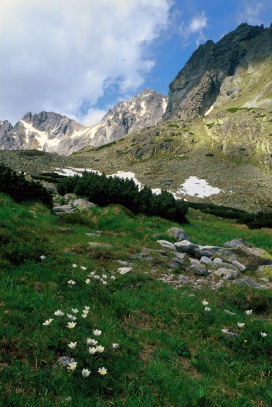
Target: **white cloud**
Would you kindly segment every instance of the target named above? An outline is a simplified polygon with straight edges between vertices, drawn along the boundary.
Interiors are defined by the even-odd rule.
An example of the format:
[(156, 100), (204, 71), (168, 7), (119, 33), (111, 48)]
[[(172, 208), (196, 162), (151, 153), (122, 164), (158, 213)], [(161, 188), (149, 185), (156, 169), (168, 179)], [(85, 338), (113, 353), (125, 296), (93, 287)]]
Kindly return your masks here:
[(129, 92), (143, 84), (145, 76), (153, 67), (154, 61), (146, 57), (148, 47), (167, 25), (170, 6), (169, 0), (21, 0), (1, 0), (0, 47), (1, 62), (0, 71), (0, 118), (16, 122), (27, 110), (36, 113), (46, 109), (79, 117), (81, 116), (81, 107), (86, 103), (93, 107), (105, 91), (105, 84), (115, 82), (120, 94)]
[(196, 43), (198, 45), (206, 39), (205, 36), (204, 31), (207, 27), (208, 23), (208, 20), (204, 11), (201, 12), (196, 14), (190, 19), (188, 23), (183, 21), (181, 22), (178, 30), (182, 38), (183, 38), (184, 44), (189, 44), (193, 37), (193, 39)]
[(86, 126), (91, 126), (99, 123), (103, 117), (104, 117), (107, 112), (106, 110), (92, 108), (91, 107), (86, 115), (85, 115), (83, 120), (81, 120), (82, 124)]
[(245, 0), (247, 1), (243, 1), (240, 7), (238, 15), (238, 23), (247, 23), (251, 25), (258, 25), (262, 24), (262, 19), (260, 16), (261, 12), (263, 11), (264, 7), (263, 1), (253, 0), (255, 1), (249, 0)]

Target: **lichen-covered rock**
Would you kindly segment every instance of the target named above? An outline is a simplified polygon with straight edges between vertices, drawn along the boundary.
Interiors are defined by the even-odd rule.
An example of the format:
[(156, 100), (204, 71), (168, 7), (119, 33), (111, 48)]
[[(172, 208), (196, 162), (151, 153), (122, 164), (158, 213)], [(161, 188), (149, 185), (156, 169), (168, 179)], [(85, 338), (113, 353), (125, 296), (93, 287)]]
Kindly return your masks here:
[(68, 205), (72, 205), (70, 206), (79, 210), (89, 209), (94, 207), (96, 206), (95, 204), (83, 199), (73, 199), (68, 202)]
[(194, 251), (198, 246), (194, 244), (187, 240), (181, 240), (183, 241), (176, 242), (174, 245), (177, 251), (182, 253), (186, 253), (190, 254), (194, 252)]
[(232, 280), (239, 275), (239, 271), (231, 269), (229, 269), (222, 267), (224, 268), (219, 268), (219, 269), (213, 272), (213, 276), (214, 275), (221, 277), (225, 280)]
[(173, 228), (168, 229), (166, 233), (169, 236), (173, 237), (177, 240), (185, 240), (190, 241), (190, 240), (188, 236), (184, 230), (180, 228), (176, 227), (171, 227)]
[(244, 247), (252, 247), (252, 245), (250, 244), (245, 240), (241, 238), (237, 238), (227, 242), (225, 242), (223, 246), (225, 247), (234, 248), (241, 246)]

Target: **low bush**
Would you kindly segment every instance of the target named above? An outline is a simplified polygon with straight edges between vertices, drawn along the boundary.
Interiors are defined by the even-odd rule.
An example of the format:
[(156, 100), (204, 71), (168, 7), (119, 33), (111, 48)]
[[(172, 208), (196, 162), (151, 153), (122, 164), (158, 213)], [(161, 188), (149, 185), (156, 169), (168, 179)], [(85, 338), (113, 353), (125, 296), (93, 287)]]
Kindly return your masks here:
[(47, 191), (42, 185), (33, 181), (27, 181), (24, 176), (24, 174), (17, 174), (16, 172), (2, 164), (0, 164), (0, 192), (7, 194), (13, 198), (16, 202), (20, 203), (26, 201), (31, 201), (38, 200), (45, 204), (49, 209), (53, 209), (53, 203), (51, 195)]

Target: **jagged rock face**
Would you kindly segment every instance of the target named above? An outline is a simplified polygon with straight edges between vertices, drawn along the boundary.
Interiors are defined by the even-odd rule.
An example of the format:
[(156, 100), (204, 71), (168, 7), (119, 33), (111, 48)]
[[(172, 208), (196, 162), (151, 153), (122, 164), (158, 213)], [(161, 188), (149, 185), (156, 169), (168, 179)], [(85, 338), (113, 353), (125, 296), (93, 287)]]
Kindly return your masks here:
[(160, 120), (165, 111), (167, 103), (167, 98), (152, 90), (147, 89), (131, 100), (120, 103), (106, 114), (102, 120), (98, 125), (87, 127), (81, 125), (65, 116), (52, 112), (42, 112), (38, 114), (27, 113), (14, 127), (7, 121), (0, 121), (0, 149), (5, 150), (30, 149), (34, 149), (66, 155), (79, 150), (87, 146), (96, 146), (108, 143), (119, 139), (127, 134), (155, 124)]
[(160, 121), (166, 109), (168, 98), (163, 96), (157, 92), (147, 89), (132, 99), (118, 104), (105, 115), (93, 136), (91, 144), (95, 146), (118, 140), (127, 134), (129, 134), (149, 126), (153, 126)]
[(166, 120), (170, 118), (193, 119), (200, 116), (203, 116), (216, 100), (220, 93), (221, 86), (225, 78), (235, 75), (237, 68), (243, 66), (247, 66), (253, 62), (263, 60), (272, 56), (272, 25), (266, 29), (262, 26), (253, 27), (246, 24), (241, 24), (237, 29), (223, 37), (219, 42), (208, 41), (196, 50), (183, 68), (169, 86), (169, 101), (164, 118)]

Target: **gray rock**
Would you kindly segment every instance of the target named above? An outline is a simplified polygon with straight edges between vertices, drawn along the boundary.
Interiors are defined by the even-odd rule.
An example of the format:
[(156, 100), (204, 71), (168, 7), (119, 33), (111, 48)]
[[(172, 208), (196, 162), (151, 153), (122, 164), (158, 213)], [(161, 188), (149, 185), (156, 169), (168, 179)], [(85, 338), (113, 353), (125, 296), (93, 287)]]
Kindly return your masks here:
[(224, 280), (232, 280), (239, 275), (239, 271), (224, 268), (220, 268), (212, 273), (212, 275), (217, 275), (215, 276), (223, 277)]
[(58, 215), (66, 213), (70, 213), (74, 212), (75, 209), (70, 206), (72, 205), (60, 205), (62, 206), (58, 206), (54, 207), (54, 212), (57, 216)]
[(207, 264), (209, 269), (216, 270), (221, 269), (219, 268), (224, 268), (232, 270), (236, 270), (237, 272), (238, 268), (231, 263), (217, 262), (212, 262), (208, 264)]
[(180, 240), (185, 240), (190, 241), (189, 237), (188, 236), (184, 230), (180, 228), (176, 227), (171, 227), (173, 228), (168, 229), (166, 233), (170, 236), (175, 238), (177, 240), (182, 241)]
[(213, 263), (223, 263), (222, 259), (220, 258), (214, 258), (213, 261)]
[(189, 282), (190, 280), (188, 276), (182, 275), (178, 275), (177, 282), (179, 284), (184, 284)]
[(187, 240), (181, 240), (183, 241), (176, 242), (174, 245), (176, 249), (178, 252), (192, 254), (194, 251), (198, 246), (194, 244)]
[(205, 276), (209, 275), (209, 272), (206, 266), (202, 264), (196, 264), (196, 263), (186, 268), (187, 273), (188, 272), (199, 276)]
[(200, 259), (201, 263), (206, 263), (204, 264), (212, 263), (212, 259), (211, 261), (210, 257), (204, 256), (203, 255)]
[(96, 206), (95, 204), (83, 199), (73, 199), (68, 202), (68, 205), (72, 205), (70, 206), (73, 207), (79, 210), (89, 209), (94, 207)]
[(266, 287), (258, 283), (254, 278), (247, 276), (241, 278), (234, 280), (233, 279), (233, 284), (244, 286), (246, 286), (258, 289), (266, 289)]
[(123, 268), (119, 268), (117, 271), (118, 273), (123, 275), (133, 270), (133, 268), (131, 267), (121, 267)]
[[(211, 253), (212, 253), (213, 256), (220, 248), (219, 246), (204, 245), (203, 247), (203, 245), (199, 245), (197, 250), (198, 250), (204, 253), (204, 252)], [(209, 257), (211, 256), (206, 256)]]
[(88, 247), (92, 249), (93, 248), (112, 248), (115, 247), (109, 244), (101, 243), (93, 242), (89, 242), (88, 245)]
[(219, 257), (225, 262), (234, 263), (232, 262), (237, 261), (245, 266), (253, 269), (257, 269), (261, 265), (272, 264), (272, 257), (269, 253), (264, 250), (257, 248), (252, 248), (243, 246), (239, 246), (235, 248), (221, 248), (216, 252), (215, 257)]
[(244, 271), (246, 268), (246, 266), (237, 261), (234, 261), (231, 263), (241, 271)]
[(257, 270), (257, 273), (264, 273), (270, 275), (272, 278), (272, 265), (261, 265), (263, 266), (259, 266)]
[(43, 185), (46, 190), (51, 194), (54, 195), (58, 195), (58, 192), (56, 187), (51, 185)]
[(241, 246), (244, 247), (253, 247), (248, 242), (241, 238), (236, 238), (238, 239), (234, 239), (231, 241), (225, 242), (223, 246), (225, 247), (234, 248)]
[(158, 243), (163, 247), (169, 250), (173, 251), (177, 251), (177, 249), (174, 244), (168, 241), (164, 240), (157, 240), (157, 244)]

